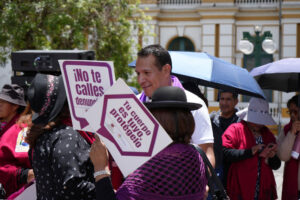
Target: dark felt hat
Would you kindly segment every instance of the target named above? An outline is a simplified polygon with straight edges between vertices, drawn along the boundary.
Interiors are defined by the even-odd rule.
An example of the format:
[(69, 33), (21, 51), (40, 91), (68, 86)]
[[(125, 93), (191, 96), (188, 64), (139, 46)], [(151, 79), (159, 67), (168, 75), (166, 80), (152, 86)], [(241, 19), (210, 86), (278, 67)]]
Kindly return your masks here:
[(42, 74), (38, 73), (32, 81), (28, 89), (27, 94), (28, 100), (32, 109), (35, 113), (32, 118), (33, 124), (46, 124), (54, 119), (61, 111), (63, 107), (66, 100), (66, 93), (63, 81), (62, 76), (58, 76)]
[(26, 106), (26, 103), (24, 99), (24, 91), (22, 87), (16, 84), (5, 84), (2, 89), (0, 93), (0, 99), (4, 100), (13, 104), (19, 105), (22, 106)]
[(144, 103), (147, 108), (184, 108), (190, 110), (194, 110), (199, 109), (202, 105), (200, 104), (187, 102), (187, 98), (185, 93), (182, 89), (178, 87), (167, 86), (165, 87), (161, 87), (154, 91), (153, 95), (152, 96), (152, 100), (153, 101)]

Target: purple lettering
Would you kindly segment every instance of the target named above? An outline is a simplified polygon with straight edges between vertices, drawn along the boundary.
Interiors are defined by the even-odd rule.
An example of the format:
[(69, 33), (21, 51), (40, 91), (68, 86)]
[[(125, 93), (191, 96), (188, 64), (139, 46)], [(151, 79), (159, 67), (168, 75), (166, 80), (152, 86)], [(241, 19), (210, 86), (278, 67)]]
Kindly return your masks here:
[(95, 72), (95, 77), (97, 82), (100, 83), (101, 83), (101, 74), (99, 72)]
[(76, 84), (75, 88), (76, 86), (76, 91), (78, 95), (81, 95), (80, 86), (81, 85), (77, 84)]

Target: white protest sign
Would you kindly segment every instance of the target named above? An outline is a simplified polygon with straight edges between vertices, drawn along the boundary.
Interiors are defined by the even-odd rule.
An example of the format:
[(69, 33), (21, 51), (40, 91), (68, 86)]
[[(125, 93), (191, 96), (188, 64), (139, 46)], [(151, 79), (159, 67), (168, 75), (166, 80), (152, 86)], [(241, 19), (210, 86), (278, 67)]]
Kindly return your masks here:
[(59, 60), (61, 70), (65, 86), (72, 120), (73, 128), (77, 130), (93, 131), (87, 120), (84, 118), (84, 114), (104, 93), (108, 88), (112, 86), (115, 80), (113, 62), (107, 61), (66, 60)]
[(15, 200), (35, 200), (37, 199), (36, 190), (36, 185), (34, 182), (33, 184), (26, 188), (20, 195), (15, 198)]
[(95, 103), (86, 113), (86, 118), (90, 124), (106, 145), (109, 151), (113, 157), (124, 176), (127, 176), (144, 163), (172, 142), (172, 140), (169, 136), (143, 104), (134, 94), (122, 79), (118, 79), (118, 81), (110, 88), (105, 92), (104, 96)]

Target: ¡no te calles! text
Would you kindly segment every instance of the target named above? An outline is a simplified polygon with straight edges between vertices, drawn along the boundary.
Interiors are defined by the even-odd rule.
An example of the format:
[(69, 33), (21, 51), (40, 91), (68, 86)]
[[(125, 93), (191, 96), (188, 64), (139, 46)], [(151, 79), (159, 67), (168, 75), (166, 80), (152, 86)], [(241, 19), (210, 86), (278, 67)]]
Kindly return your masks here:
[[(76, 83), (75, 86), (77, 95), (82, 95), (90, 97), (101, 97), (104, 93), (104, 88), (101, 86), (97, 85), (93, 85), (93, 83), (99, 84), (102, 80), (101, 77), (101, 73), (92, 69), (91, 68), (90, 74), (92, 78), (92, 84), (90, 81), (90, 77), (88, 72), (79, 68), (80, 69), (73, 69), (75, 82), (84, 82), (82, 83)], [(79, 105), (91, 106), (96, 102), (97, 98), (89, 99), (91, 98), (84, 98), (76, 97), (76, 104)]]

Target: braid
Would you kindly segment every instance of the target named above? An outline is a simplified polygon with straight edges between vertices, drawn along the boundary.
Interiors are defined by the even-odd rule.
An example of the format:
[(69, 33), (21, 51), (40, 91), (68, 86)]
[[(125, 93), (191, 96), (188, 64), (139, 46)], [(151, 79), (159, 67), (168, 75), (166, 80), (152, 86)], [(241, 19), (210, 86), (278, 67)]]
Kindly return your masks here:
[(59, 115), (52, 121), (48, 122), (48, 124), (44, 125), (37, 124), (33, 124), (27, 132), (26, 141), (30, 146), (30, 148), (33, 148), (35, 146), (36, 142), (36, 141), (40, 136), (41, 135), (46, 132), (51, 131), (54, 127), (59, 126), (63, 124), (63, 120), (69, 118), (70, 116), (70, 115), (67, 103), (66, 103), (63, 108)]

